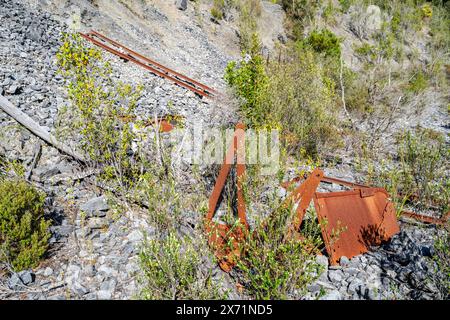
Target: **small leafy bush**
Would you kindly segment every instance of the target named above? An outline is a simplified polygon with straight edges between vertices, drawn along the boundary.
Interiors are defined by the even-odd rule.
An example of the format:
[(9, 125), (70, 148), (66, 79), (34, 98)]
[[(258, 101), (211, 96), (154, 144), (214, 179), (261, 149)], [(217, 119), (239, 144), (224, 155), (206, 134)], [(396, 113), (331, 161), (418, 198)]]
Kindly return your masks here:
[(433, 15), (433, 11), (432, 6), (428, 3), (426, 3), (422, 5), (421, 9), (421, 13), (423, 18), (431, 18)]
[(144, 288), (141, 292), (141, 298), (146, 299), (169, 299), (176, 300), (199, 299), (219, 299), (225, 297), (214, 283), (211, 274), (212, 270), (204, 267), (203, 258), (204, 252), (200, 251), (196, 248), (188, 237), (180, 237), (176, 233), (171, 231), (165, 237), (158, 239), (146, 240), (140, 253), (140, 263), (144, 276), (143, 280)]
[(324, 73), (324, 69), (317, 63), (313, 52), (308, 49), (291, 50), (289, 62), (283, 63), (276, 63), (266, 67), (263, 59), (259, 53), (259, 44), (256, 36), (254, 36), (251, 54), (244, 55), (243, 61), (238, 64), (232, 61), (227, 67), (225, 77), (229, 85), (235, 89), (236, 95), (243, 100), (240, 106), (240, 110), (249, 126), (256, 128), (273, 128), (282, 129), (284, 134), (293, 138), (291, 144), (289, 152), (297, 153), (300, 149), (305, 149), (309, 155), (316, 156), (325, 149), (337, 146), (340, 142), (337, 126), (338, 119), (335, 101), (335, 82)]
[(243, 53), (243, 59), (239, 64), (233, 61), (229, 63), (225, 71), (225, 79), (229, 85), (233, 88), (238, 96), (243, 100), (240, 109), (248, 124), (253, 127), (261, 127), (268, 122), (269, 110), (262, 108), (261, 101), (263, 95), (266, 91), (268, 83), (268, 77), (265, 72), (264, 61), (260, 53), (260, 43), (255, 33), (252, 39), (252, 47), (248, 53)]
[(211, 15), (212, 17), (215, 21), (219, 21), (222, 20), (224, 16), (222, 11), (219, 9), (215, 7), (212, 7), (210, 13), (211, 11)]
[(450, 193), (450, 183), (447, 170), (450, 159), (450, 155), (445, 140), (443, 136), (431, 130), (421, 129), (414, 134), (408, 132), (399, 138), (399, 143), (398, 154), (401, 165), (401, 169), (404, 175), (403, 182), (404, 188), (412, 194), (417, 194), (418, 198), (426, 204), (441, 204), (443, 208), (448, 210), (448, 206)]
[(408, 91), (412, 92), (413, 93), (418, 93), (423, 91), (427, 88), (428, 84), (428, 81), (425, 74), (420, 70), (410, 79), (408, 86)]
[(428, 207), (437, 207), (443, 213), (449, 210), (450, 188), (450, 181), (448, 177), (448, 164), (450, 159), (450, 155), (443, 136), (431, 130), (423, 129), (419, 129), (415, 132), (407, 132), (400, 135), (397, 139), (397, 157), (398, 163), (391, 163), (387, 161), (383, 164), (380, 171), (370, 173), (369, 176), (374, 175), (372, 183), (379, 184), (386, 188), (388, 192), (392, 195), (398, 210), (401, 211), (402, 207), (408, 202), (415, 205), (420, 209)]
[[(317, 10), (320, 6), (320, 1), (316, 0), (280, 0), (279, 2), (288, 15), (294, 22), (297, 28), (302, 29), (307, 22), (312, 21)], [(300, 31), (297, 35), (301, 35), (301, 29)]]
[(62, 129), (66, 135), (74, 141), (81, 140), (81, 147), (88, 156), (92, 165), (103, 169), (103, 179), (117, 183), (117, 188), (128, 189), (132, 187), (136, 176), (139, 172), (139, 154), (132, 151), (132, 143), (136, 137), (130, 125), (122, 120), (133, 117), (142, 87), (134, 87), (129, 84), (113, 81), (111, 66), (104, 62), (100, 51), (96, 48), (86, 46), (82, 38), (76, 34), (63, 34), (63, 43), (57, 54), (57, 59), (61, 74), (65, 77), (68, 96), (72, 107), (59, 115), (59, 120), (61, 124), (57, 127)]
[(5, 180), (0, 182), (0, 250), (2, 262), (10, 265), (13, 269), (18, 271), (36, 266), (45, 253), (47, 249), (50, 236), (49, 228), (50, 222), (44, 219), (44, 202), (45, 196), (32, 186), (23, 181)]
[(442, 228), (442, 230), (438, 230), (438, 234), (436, 237), (434, 244), (434, 254), (432, 258), (435, 263), (435, 272), (431, 274), (431, 278), (432, 282), (436, 285), (441, 296), (440, 298), (447, 301), (450, 297), (450, 232), (449, 230), (450, 226), (447, 222), (447, 225)]
[(330, 57), (339, 58), (341, 54), (341, 49), (340, 47), (341, 39), (339, 38), (333, 33), (327, 29), (321, 30), (314, 30), (310, 33), (306, 39), (302, 40), (300, 45), (307, 46), (313, 49), (315, 52), (323, 54)]
[(320, 266), (315, 261), (315, 250), (321, 245), (320, 232), (307, 236), (302, 240), (285, 237), (293, 220), (293, 209), (285, 206), (279, 208), (263, 223), (258, 223), (257, 227), (247, 239), (243, 248), (244, 254), (238, 262), (237, 269), (246, 290), (256, 299), (293, 299), (302, 297), (308, 284), (316, 279), (322, 271)]
[(335, 102), (335, 82), (324, 73), (324, 69), (316, 62), (314, 55), (310, 50), (291, 53), (291, 61), (283, 64), (274, 64), (269, 68), (270, 79), (264, 102), (265, 106), (264, 110), (270, 110), (273, 123), (280, 123), (284, 134), (292, 135), (288, 151), (297, 154), (299, 150), (304, 149), (311, 157), (317, 157), (331, 148), (338, 147), (341, 142), (338, 124), (339, 124), (337, 104)]

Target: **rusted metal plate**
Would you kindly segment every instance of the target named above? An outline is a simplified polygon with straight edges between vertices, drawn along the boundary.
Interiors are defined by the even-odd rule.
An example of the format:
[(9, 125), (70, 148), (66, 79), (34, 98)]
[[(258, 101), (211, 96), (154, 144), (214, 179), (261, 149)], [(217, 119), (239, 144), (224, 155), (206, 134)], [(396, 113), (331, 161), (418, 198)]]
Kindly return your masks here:
[[(242, 180), (245, 174), (245, 128), (243, 124), (237, 124), (232, 143), (228, 151), (209, 200), (209, 209), (205, 220), (205, 230), (208, 236), (208, 241), (214, 252), (219, 262), (219, 266), (228, 273), (236, 263), (240, 255), (240, 242), (244, 239), (249, 228), (246, 216), (246, 210), (243, 189)], [(219, 201), (232, 166), (236, 161), (237, 185), (237, 200), (238, 222), (236, 225), (229, 225), (213, 221), (213, 218), (219, 204)]]
[(330, 263), (334, 265), (339, 262), (340, 257), (344, 256), (351, 258), (356, 255), (364, 253), (368, 251), (372, 245), (378, 245), (383, 242), (388, 240), (395, 234), (399, 232), (399, 226), (396, 217), (393, 205), (389, 200), (387, 192), (381, 188), (363, 188), (349, 191), (322, 193), (315, 193), (314, 198), (314, 202), (318, 217), (322, 230), (322, 234), (327, 251), (330, 257)]

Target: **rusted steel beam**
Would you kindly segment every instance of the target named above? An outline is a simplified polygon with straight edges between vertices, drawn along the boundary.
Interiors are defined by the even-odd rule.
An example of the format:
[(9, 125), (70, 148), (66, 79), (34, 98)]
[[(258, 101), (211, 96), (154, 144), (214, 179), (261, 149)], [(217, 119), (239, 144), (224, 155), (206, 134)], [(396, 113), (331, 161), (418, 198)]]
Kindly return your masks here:
[[(232, 143), (227, 153), (209, 200), (209, 209), (205, 219), (205, 230), (208, 235), (208, 241), (219, 261), (219, 265), (224, 271), (229, 272), (236, 263), (240, 256), (240, 243), (244, 240), (249, 228), (246, 216), (246, 209), (243, 191), (243, 180), (245, 173), (245, 128), (243, 124), (237, 124)], [(235, 155), (236, 157), (237, 189), (237, 200), (238, 222), (236, 225), (230, 225), (214, 222), (213, 217), (216, 211), (228, 176), (234, 163)]]
[(213, 94), (219, 94), (216, 90), (205, 85), (178, 72), (162, 65), (155, 61), (136, 52), (113, 40), (93, 30), (88, 33), (94, 35), (113, 45), (122, 49), (128, 53), (132, 57), (137, 57), (143, 60), (152, 65), (157, 67), (166, 73), (166, 74), (175, 76), (178, 78), (188, 82), (196, 86), (201, 88), (207, 92)]
[[(321, 177), (321, 182), (332, 183), (345, 186), (352, 188), (369, 188), (369, 186), (348, 181), (336, 178), (330, 177), (323, 175), (322, 179)], [(288, 187), (294, 183), (297, 183), (307, 178), (308, 174), (304, 174), (304, 175), (296, 177), (293, 179), (289, 181), (285, 182), (282, 183), (281, 186), (287, 189)]]
[(203, 97), (208, 97), (212, 95), (208, 92), (204, 91), (203, 89), (199, 89), (185, 81), (179, 79), (168, 74), (163, 71), (157, 69), (149, 64), (143, 62), (138, 60), (138, 59), (133, 57), (128, 54), (123, 53), (111, 47), (100, 41), (93, 38), (92, 34), (86, 34), (80, 33), (81, 36), (87, 40), (109, 52), (122, 58), (126, 60), (131, 61), (136, 64), (148, 70), (156, 75), (160, 76), (173, 82)]
[(321, 181), (323, 182), (332, 183), (345, 186), (356, 189), (363, 188), (370, 188), (370, 187), (365, 185), (352, 182), (349, 182), (341, 179), (325, 176), (324, 176)]
[(319, 169), (315, 169), (304, 182), (297, 187), (287, 198), (284, 203), (288, 203), (291, 201), (295, 203), (299, 202), (296, 211), (296, 215), (294, 219), (293, 226), (294, 230), (298, 231), (299, 230), (305, 214), (308, 207), (320, 182), (323, 177), (323, 171)]
[(424, 223), (431, 224), (439, 225), (443, 225), (447, 223), (450, 217), (450, 211), (449, 211), (440, 218), (437, 218), (416, 213), (407, 211), (402, 211), (401, 214), (403, 216), (417, 220)]

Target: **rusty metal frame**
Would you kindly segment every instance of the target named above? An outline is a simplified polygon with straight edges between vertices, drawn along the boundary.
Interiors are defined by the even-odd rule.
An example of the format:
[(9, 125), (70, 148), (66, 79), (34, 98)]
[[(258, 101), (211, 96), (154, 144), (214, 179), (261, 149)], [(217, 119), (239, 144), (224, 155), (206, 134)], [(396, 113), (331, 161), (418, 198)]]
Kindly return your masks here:
[[(292, 192), (285, 201), (285, 203), (291, 202), (295, 203), (299, 202), (296, 211), (296, 215), (294, 219), (293, 225), (293, 229), (297, 231), (299, 230), (305, 214), (310, 202), (313, 198), (315, 192), (320, 183), (324, 176), (323, 171), (319, 169), (315, 169), (306, 179), (306, 180), (297, 187)], [(286, 185), (285, 183), (286, 188), (295, 181), (291, 181)]]
[[(249, 230), (249, 226), (246, 217), (246, 210), (242, 180), (244, 177), (246, 169), (245, 162), (245, 129), (244, 125), (240, 123), (236, 127), (232, 143), (227, 153), (209, 200), (209, 208), (205, 220), (205, 230), (208, 236), (208, 241), (214, 252), (219, 262), (219, 266), (228, 273), (236, 263), (241, 254), (240, 243), (245, 237)], [(236, 157), (237, 189), (237, 201), (238, 223), (234, 226), (212, 221), (215, 214), (228, 176), (234, 163), (234, 157)]]
[[(358, 254), (367, 252), (370, 246), (379, 244), (387, 240), (400, 230), (396, 217), (394, 208), (385, 189), (379, 188), (373, 188), (365, 185), (325, 176), (322, 170), (316, 168), (310, 176), (302, 175), (282, 184), (283, 187), (287, 188), (294, 183), (304, 180), (296, 190), (309, 189), (309, 192), (304, 194), (297, 209), (297, 214), (293, 226), (293, 230), (289, 230), (289, 235), (295, 234), (299, 238), (303, 238), (299, 234), (301, 224), (309, 203), (313, 198), (326, 249), (329, 255), (331, 264), (337, 264), (341, 256), (346, 256), (350, 258)], [(351, 190), (321, 193), (316, 190), (320, 182), (332, 183), (348, 187)], [(348, 230), (342, 230), (338, 238), (334, 234), (338, 229), (339, 221), (344, 223)]]
[(102, 48), (107, 51), (124, 59), (132, 62), (148, 70), (156, 75), (160, 76), (173, 82), (203, 97), (210, 97), (218, 94), (217, 91), (201, 83), (162, 65), (146, 57), (99, 33), (93, 30), (87, 33), (79, 33), (83, 38)]

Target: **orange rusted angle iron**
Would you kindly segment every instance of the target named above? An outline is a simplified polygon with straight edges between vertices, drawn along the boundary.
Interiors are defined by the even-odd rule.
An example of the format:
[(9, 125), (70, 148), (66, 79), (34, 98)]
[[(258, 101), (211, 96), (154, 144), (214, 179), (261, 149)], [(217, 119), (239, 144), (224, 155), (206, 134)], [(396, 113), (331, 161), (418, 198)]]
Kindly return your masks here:
[[(237, 124), (232, 143), (227, 153), (217, 179), (209, 201), (209, 209), (205, 220), (205, 227), (208, 237), (208, 241), (214, 252), (219, 262), (219, 266), (228, 273), (236, 263), (240, 256), (240, 244), (244, 239), (249, 229), (248, 223), (246, 217), (246, 209), (243, 191), (242, 180), (245, 174), (245, 128), (243, 124)], [(234, 225), (225, 224), (213, 221), (214, 214), (216, 213), (227, 178), (230, 172), (236, 156), (237, 195), (237, 201), (238, 223)]]
[(446, 224), (450, 218), (450, 211), (444, 214), (439, 218), (437, 218), (425, 215), (407, 211), (403, 211), (401, 212), (402, 216), (403, 216), (417, 220), (423, 223), (429, 224), (442, 225)]

